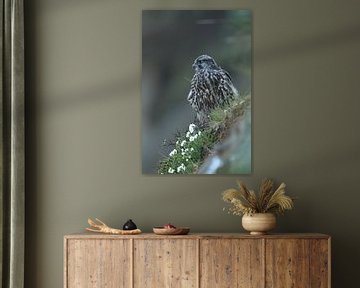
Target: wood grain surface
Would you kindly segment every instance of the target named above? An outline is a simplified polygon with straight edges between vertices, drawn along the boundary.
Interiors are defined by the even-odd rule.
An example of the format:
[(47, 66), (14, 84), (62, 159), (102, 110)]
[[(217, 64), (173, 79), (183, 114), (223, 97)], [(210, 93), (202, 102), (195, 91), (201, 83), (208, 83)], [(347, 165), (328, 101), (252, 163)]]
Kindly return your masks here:
[(330, 260), (329, 241), (322, 239), (313, 239), (310, 243), (310, 287), (315, 288), (328, 288), (327, 284), (331, 282), (329, 278), (330, 276)]
[(300, 239), (290, 239), (286, 240), (282, 239), (278, 240), (270, 239), (266, 239), (266, 264), (265, 262), (266, 269), (266, 287), (280, 288), (284, 287), (300, 288), (309, 287), (310, 254), (309, 247), (310, 240)]
[(130, 246), (130, 240), (72, 240), (67, 242), (67, 279), (65, 279), (65, 287), (78, 288), (131, 288), (131, 267)]
[(134, 287), (137, 288), (174, 287), (197, 287), (197, 253), (197, 241), (190, 239), (173, 239), (150, 240), (134, 240), (134, 271), (136, 271), (134, 278)]
[(207, 239), (211, 238), (220, 239), (250, 239), (315, 239), (328, 239), (331, 237), (328, 235), (317, 233), (300, 233), (277, 234), (273, 233), (264, 235), (251, 235), (248, 233), (190, 233), (187, 235), (157, 235), (153, 233), (144, 233), (137, 235), (115, 235), (86, 232), (82, 233), (70, 234), (63, 237), (66, 239), (169, 239), (170, 236), (172, 240), (173, 239)]
[(125, 236), (82, 234), (66, 235), (64, 243), (64, 288), (71, 288), (174, 288), (254, 288), (331, 288), (331, 256), (330, 237), (322, 234), (274, 234), (258, 236), (250, 236), (246, 234), (215, 234), (204, 233), (181, 236), (160, 236), (152, 234)]
[(262, 273), (264, 265), (263, 260), (263, 254), (262, 239), (257, 239), (253, 240), (247, 239), (206, 239), (201, 241), (200, 254), (200, 287), (227, 288), (245, 287), (252, 288), (256, 288), (263, 287), (263, 277)]

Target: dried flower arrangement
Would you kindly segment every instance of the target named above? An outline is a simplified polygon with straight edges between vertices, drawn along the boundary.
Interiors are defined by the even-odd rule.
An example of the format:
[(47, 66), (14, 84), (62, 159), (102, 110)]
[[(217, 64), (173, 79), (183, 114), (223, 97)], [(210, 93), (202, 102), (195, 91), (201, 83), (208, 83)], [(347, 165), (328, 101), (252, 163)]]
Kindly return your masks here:
[(294, 198), (285, 195), (285, 183), (281, 183), (279, 187), (275, 190), (273, 189), (274, 185), (273, 181), (269, 179), (265, 179), (261, 182), (259, 193), (255, 193), (254, 191), (248, 189), (242, 181), (238, 181), (238, 189), (233, 188), (225, 190), (222, 194), (222, 199), (226, 202), (232, 205), (229, 209), (229, 213), (240, 216), (245, 215), (250, 215), (258, 213), (264, 213), (283, 214), (287, 210), (293, 209), (294, 205)]

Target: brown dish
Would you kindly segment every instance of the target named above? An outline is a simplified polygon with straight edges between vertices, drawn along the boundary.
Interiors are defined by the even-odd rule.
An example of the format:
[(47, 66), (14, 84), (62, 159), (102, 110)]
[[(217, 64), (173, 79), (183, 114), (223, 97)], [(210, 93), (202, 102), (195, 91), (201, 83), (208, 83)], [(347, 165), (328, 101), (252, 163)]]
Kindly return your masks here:
[(169, 228), (158, 227), (154, 227), (153, 230), (154, 233), (158, 235), (185, 235), (189, 233), (190, 229), (189, 227), (185, 227)]

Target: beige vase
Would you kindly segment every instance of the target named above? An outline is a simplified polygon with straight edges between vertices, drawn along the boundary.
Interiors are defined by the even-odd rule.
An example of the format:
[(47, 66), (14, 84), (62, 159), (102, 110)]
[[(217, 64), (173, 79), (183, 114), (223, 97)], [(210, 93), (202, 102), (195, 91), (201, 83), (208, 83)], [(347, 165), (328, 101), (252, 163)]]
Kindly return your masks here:
[(245, 230), (249, 231), (251, 235), (262, 235), (275, 228), (276, 224), (276, 218), (274, 214), (270, 213), (254, 213), (256, 214), (248, 215), (243, 215), (242, 220), (242, 225)]

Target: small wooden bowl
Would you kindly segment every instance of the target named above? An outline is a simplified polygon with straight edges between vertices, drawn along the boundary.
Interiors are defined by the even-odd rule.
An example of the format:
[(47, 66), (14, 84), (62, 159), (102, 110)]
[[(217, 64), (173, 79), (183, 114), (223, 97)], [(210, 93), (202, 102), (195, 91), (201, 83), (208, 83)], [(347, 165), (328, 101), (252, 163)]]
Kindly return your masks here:
[(190, 229), (189, 227), (185, 227), (169, 228), (158, 227), (154, 227), (153, 230), (154, 233), (158, 235), (185, 235), (189, 233)]

